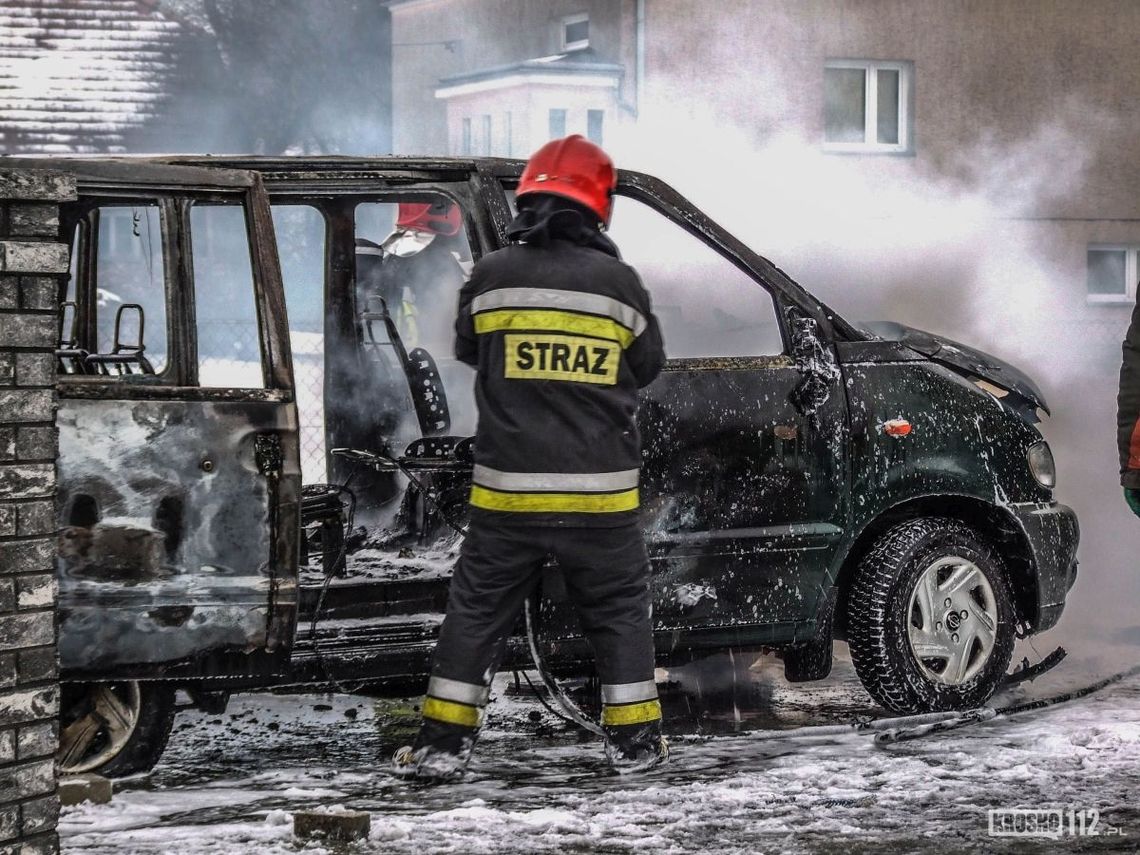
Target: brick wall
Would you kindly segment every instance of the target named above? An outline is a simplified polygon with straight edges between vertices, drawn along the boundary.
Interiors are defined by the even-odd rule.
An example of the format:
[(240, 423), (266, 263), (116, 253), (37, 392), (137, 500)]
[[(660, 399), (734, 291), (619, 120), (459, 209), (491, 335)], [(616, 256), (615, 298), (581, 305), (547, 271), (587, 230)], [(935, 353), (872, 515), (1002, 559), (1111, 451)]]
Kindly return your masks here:
[(57, 450), (54, 349), (57, 336), (58, 287), (68, 268), (68, 248), (58, 240), (58, 202), (76, 198), (72, 180), (53, 173), (0, 169), (0, 855), (31, 855), (57, 851), (56, 821), (58, 812), (54, 758), (58, 735), (59, 684), (57, 671), (54, 564), (57, 522), (55, 503)]

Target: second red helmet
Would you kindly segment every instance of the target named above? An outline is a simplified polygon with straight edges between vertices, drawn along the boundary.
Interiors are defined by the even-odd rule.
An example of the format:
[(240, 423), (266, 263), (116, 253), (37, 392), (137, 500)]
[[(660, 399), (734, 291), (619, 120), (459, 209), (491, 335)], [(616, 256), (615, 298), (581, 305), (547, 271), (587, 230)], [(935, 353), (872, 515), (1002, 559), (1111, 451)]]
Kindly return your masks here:
[(521, 198), (529, 194), (542, 193), (560, 196), (584, 205), (595, 213), (603, 223), (608, 225), (612, 212), (612, 196), (617, 183), (617, 173), (611, 158), (598, 146), (578, 134), (549, 142), (536, 151), (527, 162), (516, 192), (516, 197)]
[(395, 226), (401, 229), (412, 229), (447, 236), (456, 235), (461, 228), (461, 214), (457, 205), (449, 201), (426, 203), (400, 202)]

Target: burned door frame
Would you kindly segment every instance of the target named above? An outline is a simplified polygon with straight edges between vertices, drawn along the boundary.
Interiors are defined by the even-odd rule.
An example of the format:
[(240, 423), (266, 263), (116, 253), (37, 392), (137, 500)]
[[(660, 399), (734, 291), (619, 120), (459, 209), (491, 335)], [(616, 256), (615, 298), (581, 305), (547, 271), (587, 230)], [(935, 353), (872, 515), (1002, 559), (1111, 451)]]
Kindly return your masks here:
[[(144, 160), (67, 161), (62, 165), (77, 178), (81, 200), (64, 213), (64, 230), (75, 229), (84, 210), (107, 200), (157, 199), (163, 213), (162, 242), (167, 308), (168, 362), (162, 374), (122, 377), (59, 375), (61, 435), (66, 436), (69, 409), (73, 426), (81, 410), (117, 412), (119, 417), (136, 410), (155, 410), (136, 424), (153, 436), (198, 421), (207, 425), (215, 411), (257, 408), (261, 434), (243, 452), (248, 484), (263, 483), (265, 550), (252, 572), (263, 578), (256, 601), (244, 603), (240, 629), (233, 629), (234, 613), (227, 613), (225, 585), (197, 583), (161, 572), (186, 590), (147, 607), (140, 601), (129, 607), (148, 627), (133, 643), (127, 630), (112, 631), (106, 608), (114, 605), (116, 589), (127, 594), (133, 582), (119, 578), (98, 592), (89, 584), (76, 585), (68, 613), (68, 584), (62, 585), (60, 646), (65, 676), (70, 679), (187, 678), (278, 673), (287, 661), (296, 621), (297, 525), (300, 480), (292, 370), (278, 260), (264, 187), (256, 174), (214, 168), (204, 169)], [(198, 386), (194, 286), (188, 216), (193, 200), (241, 204), (245, 217), (258, 320), (258, 345), (264, 381), (261, 389), (211, 389)], [(134, 471), (127, 482), (140, 497), (156, 487), (145, 472)], [(207, 448), (194, 473), (183, 473), (187, 479), (209, 475)], [(68, 454), (61, 454), (61, 492), (66, 491)], [(168, 633), (165, 646), (145, 632)], [(89, 292), (92, 273), (79, 264)], [(167, 543), (171, 534), (159, 527), (154, 531)], [(66, 562), (61, 559), (58, 571), (64, 575)]]
[[(469, 166), (376, 168), (352, 168), (347, 175), (336, 170), (338, 163), (321, 163), (322, 169), (306, 169), (303, 161), (284, 165), (277, 162), (259, 164), (273, 210), (307, 205), (322, 215), (325, 229), (324, 302), (324, 378), (326, 465), (328, 485), (343, 485), (351, 479), (354, 511), (360, 512), (366, 502), (360, 487), (367, 491), (376, 479), (394, 476), (372, 472), (358, 460), (332, 454), (333, 448), (353, 448), (366, 452), (404, 454), (404, 448), (381, 449), (379, 432), (362, 433), (338, 413), (354, 395), (357, 407), (363, 386), (345, 387), (332, 368), (338, 341), (358, 349), (366, 337), (357, 303), (356, 262), (357, 219), (361, 205), (444, 197), (458, 204), (463, 214), (464, 233), (473, 261), (497, 247), (496, 232), (486, 216), (482, 182)], [(320, 621), (366, 615), (389, 619), (403, 613), (442, 612), (447, 595), (448, 577), (376, 581), (365, 577), (354, 579), (350, 578), (332, 586), (303, 585), (300, 589), (300, 623), (291, 672), (296, 680), (352, 679), (377, 667), (367, 665), (368, 657), (376, 655), (378, 642), (400, 645), (405, 668), (426, 668), (432, 640), (425, 638), (412, 650), (392, 634), (394, 627), (381, 621), (372, 630), (325, 634)], [(325, 572), (336, 572), (332, 564), (325, 565)], [(390, 678), (391, 665), (382, 670)], [(465, 486), (460, 501), (467, 502)], [(451, 357), (451, 345), (443, 356)], [(360, 664), (346, 664), (350, 658)]]
[[(395, 168), (370, 167), (349, 161), (343, 164), (327, 162), (309, 166), (303, 160), (287, 164), (278, 159), (234, 161), (240, 167), (258, 168), (267, 188), (270, 207), (310, 206), (323, 215), (326, 228), (324, 292), (326, 342), (340, 340), (361, 343), (363, 336), (356, 299), (356, 209), (360, 204), (394, 202), (412, 195), (447, 197), (458, 203), (464, 214), (465, 233), (474, 260), (498, 246), (496, 231), (485, 215), (482, 204), (483, 186), (472, 165), (425, 162), (422, 167), (404, 163)], [(338, 385), (333, 372), (325, 371), (326, 467), (329, 482), (342, 482), (355, 466), (331, 454), (332, 447), (359, 446), (358, 438), (346, 432), (344, 421), (336, 417), (337, 406), (347, 391)]]

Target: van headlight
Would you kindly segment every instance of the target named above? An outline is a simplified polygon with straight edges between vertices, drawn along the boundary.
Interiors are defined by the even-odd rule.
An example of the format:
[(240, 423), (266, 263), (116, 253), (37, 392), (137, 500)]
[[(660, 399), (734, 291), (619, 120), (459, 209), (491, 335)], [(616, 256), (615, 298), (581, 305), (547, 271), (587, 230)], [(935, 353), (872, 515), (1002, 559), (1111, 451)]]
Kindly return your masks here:
[(1056, 471), (1054, 458), (1048, 445), (1045, 441), (1040, 441), (1029, 447), (1027, 454), (1029, 468), (1036, 481), (1042, 486), (1052, 490), (1056, 484)]

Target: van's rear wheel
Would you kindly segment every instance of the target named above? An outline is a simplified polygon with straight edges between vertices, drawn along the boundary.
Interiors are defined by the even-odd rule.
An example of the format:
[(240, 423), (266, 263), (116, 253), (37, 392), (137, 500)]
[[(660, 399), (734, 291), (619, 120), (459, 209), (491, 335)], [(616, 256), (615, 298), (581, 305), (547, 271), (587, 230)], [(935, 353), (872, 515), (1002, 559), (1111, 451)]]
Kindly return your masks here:
[(59, 749), (56, 762), (61, 776), (92, 772), (108, 777), (120, 777), (148, 771), (158, 762), (167, 744), (175, 715), (175, 690), (173, 686), (155, 682), (123, 681), (96, 683), (63, 683)]
[(1002, 679), (1012, 655), (1016, 617), (1007, 577), (1001, 560), (975, 530), (957, 521), (940, 518), (921, 518), (898, 524), (879, 539), (857, 569), (848, 601), (848, 634), (853, 664), (864, 686), (878, 703), (899, 714), (974, 708), (986, 702)]

